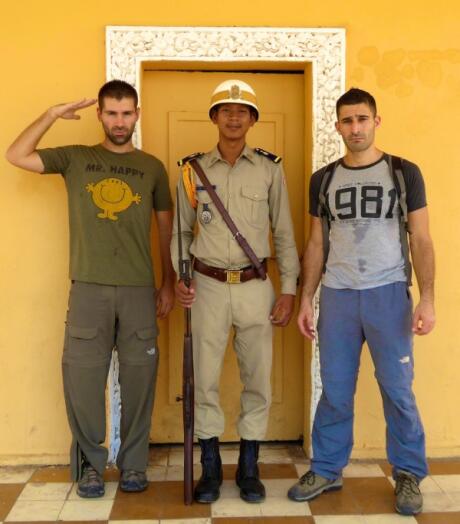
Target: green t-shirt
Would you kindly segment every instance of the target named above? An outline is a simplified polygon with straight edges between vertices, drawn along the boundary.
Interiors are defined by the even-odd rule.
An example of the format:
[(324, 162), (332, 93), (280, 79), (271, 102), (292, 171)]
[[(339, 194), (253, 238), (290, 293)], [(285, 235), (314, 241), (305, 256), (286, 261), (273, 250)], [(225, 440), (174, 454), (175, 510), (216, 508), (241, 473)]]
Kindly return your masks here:
[(45, 166), (45, 173), (61, 173), (64, 177), (68, 195), (70, 236), (70, 278), (79, 281), (111, 285), (153, 285), (154, 281), (150, 243), (150, 237), (152, 209), (159, 211), (171, 210), (172, 206), (167, 174), (163, 165), (158, 159), (138, 149), (127, 153), (113, 153), (101, 145), (91, 146), (74, 145), (70, 146), (37, 150)]

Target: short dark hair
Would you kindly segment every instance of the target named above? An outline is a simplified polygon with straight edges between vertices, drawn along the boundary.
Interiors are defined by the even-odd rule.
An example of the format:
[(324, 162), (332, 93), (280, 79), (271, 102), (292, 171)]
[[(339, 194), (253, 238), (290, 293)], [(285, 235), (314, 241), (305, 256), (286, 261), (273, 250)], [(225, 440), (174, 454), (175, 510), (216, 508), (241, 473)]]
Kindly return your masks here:
[(364, 103), (368, 105), (372, 112), (375, 117), (377, 113), (377, 108), (375, 99), (369, 92), (356, 88), (352, 87), (337, 100), (336, 105), (336, 109), (337, 119), (339, 116), (339, 111), (342, 106), (347, 105), (354, 105)]
[(120, 100), (123, 98), (133, 98), (136, 109), (138, 105), (138, 95), (136, 89), (130, 84), (122, 80), (111, 80), (103, 85), (100, 89), (98, 95), (98, 102), (99, 108), (103, 108), (103, 102), (104, 98), (114, 98)]

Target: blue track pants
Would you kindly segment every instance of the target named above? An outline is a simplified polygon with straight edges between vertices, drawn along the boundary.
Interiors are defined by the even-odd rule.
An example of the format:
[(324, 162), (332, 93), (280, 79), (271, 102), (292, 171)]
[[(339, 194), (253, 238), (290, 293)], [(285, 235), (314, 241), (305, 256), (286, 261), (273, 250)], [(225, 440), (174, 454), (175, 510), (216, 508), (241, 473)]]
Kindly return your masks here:
[(348, 463), (353, 443), (354, 397), (363, 342), (367, 341), (375, 369), (375, 375), (381, 392), (386, 423), (387, 457), (394, 470), (404, 470), (412, 473), (422, 480), (427, 474), (424, 432), (412, 390), (413, 373), (413, 338), (411, 330), (412, 314), (412, 301), (405, 282), (398, 282), (366, 290), (334, 289), (322, 286), (320, 298), (320, 313), (318, 328), (321, 374), (323, 390), (315, 416), (312, 435), (313, 456), (312, 471), (329, 479), (337, 478)]

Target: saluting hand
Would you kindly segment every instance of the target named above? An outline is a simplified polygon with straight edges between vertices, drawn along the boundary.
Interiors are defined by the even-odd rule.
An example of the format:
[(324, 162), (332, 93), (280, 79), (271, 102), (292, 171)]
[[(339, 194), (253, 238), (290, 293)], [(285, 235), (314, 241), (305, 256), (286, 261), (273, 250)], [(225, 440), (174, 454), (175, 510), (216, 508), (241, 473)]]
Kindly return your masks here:
[(270, 315), (270, 319), (273, 325), (281, 327), (285, 327), (289, 322), (291, 318), (293, 312), (295, 300), (295, 296), (288, 294), (282, 294), (276, 301)]
[(56, 119), (60, 118), (65, 119), (73, 119), (78, 120), (82, 117), (75, 113), (80, 110), (95, 104), (98, 101), (95, 99), (87, 99), (85, 98), (81, 100), (68, 103), (64, 103), (56, 105), (51, 107), (48, 111), (52, 117)]
[(176, 283), (175, 292), (176, 290), (176, 297), (181, 306), (185, 308), (190, 308), (195, 300), (195, 281), (193, 278), (190, 283), (190, 287), (187, 287), (182, 279)]

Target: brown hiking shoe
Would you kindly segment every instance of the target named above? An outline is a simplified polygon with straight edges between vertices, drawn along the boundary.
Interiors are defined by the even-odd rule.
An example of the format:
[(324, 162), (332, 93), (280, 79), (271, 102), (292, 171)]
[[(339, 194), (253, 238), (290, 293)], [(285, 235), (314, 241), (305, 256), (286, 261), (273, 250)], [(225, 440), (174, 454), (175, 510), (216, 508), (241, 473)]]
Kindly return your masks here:
[(121, 474), (120, 485), (120, 490), (126, 492), (141, 492), (147, 489), (148, 483), (145, 472), (141, 472), (133, 470), (123, 470)]
[(341, 476), (334, 480), (330, 480), (317, 474), (310, 470), (300, 477), (299, 481), (289, 489), (288, 494), (289, 499), (300, 502), (310, 500), (327, 491), (337, 490), (341, 489), (343, 484)]
[(396, 477), (395, 479), (396, 483), (395, 490), (396, 500), (395, 507), (397, 512), (403, 515), (413, 515), (417, 514), (422, 510), (423, 502), (423, 498), (419, 486), (419, 481), (415, 475), (405, 471), (400, 470), (396, 472)]
[(84, 462), (82, 466), (82, 476), (78, 482), (77, 493), (80, 497), (85, 498), (95, 498), (102, 497), (105, 493), (104, 482), (102, 477), (90, 463)]

